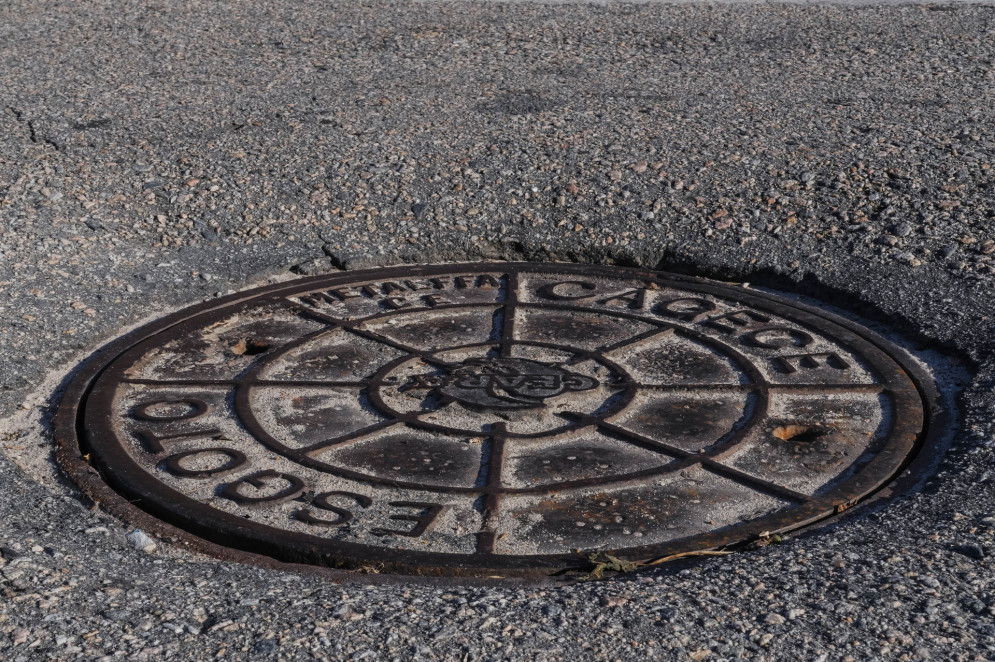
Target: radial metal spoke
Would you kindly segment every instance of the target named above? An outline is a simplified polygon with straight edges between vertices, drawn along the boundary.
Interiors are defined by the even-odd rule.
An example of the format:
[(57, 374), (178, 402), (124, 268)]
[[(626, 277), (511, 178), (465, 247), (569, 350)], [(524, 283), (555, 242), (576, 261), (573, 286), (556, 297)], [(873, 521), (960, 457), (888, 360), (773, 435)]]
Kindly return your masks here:
[(599, 429), (624, 438), (628, 442), (650, 451), (666, 454), (679, 459), (687, 458), (693, 455), (692, 453), (680, 448), (628, 430), (616, 425), (589, 417), (582, 418), (587, 424), (594, 425)]
[(687, 451), (606, 422), (596, 422), (597, 427), (614, 435), (619, 436), (644, 449), (667, 453), (682, 460), (676, 469), (685, 468), (698, 464), (711, 471), (750, 488), (788, 501), (801, 502), (809, 500), (810, 496), (772, 482), (751, 475), (723, 464), (704, 454)]
[(504, 422), (494, 423), (489, 439), (489, 450), (486, 459), (482, 459), (481, 473), (485, 474), (483, 482), (483, 506), (481, 530), (478, 534), (477, 553), (484, 554), (494, 554), (494, 547), (498, 534), (496, 527), (497, 511), (499, 506), (503, 467), (505, 458), (507, 427)]
[(120, 381), (127, 384), (157, 386), (225, 386), (230, 387), (245, 383), (241, 381), (233, 379), (178, 379), (174, 380), (139, 378), (124, 378)]
[(809, 501), (812, 496), (791, 489), (787, 487), (752, 475), (707, 458), (702, 458), (698, 461), (705, 469), (752, 489), (785, 500), (800, 503)]
[(176, 380), (160, 379), (128, 379), (120, 380), (124, 383), (155, 386), (236, 386), (271, 387), (365, 387), (369, 382), (360, 380), (276, 380), (266, 379), (237, 379), (221, 380), (199, 379), (180, 379)]
[(403, 425), (402, 421), (391, 419), (358, 429), (352, 432), (304, 447), (295, 450), (294, 452), (299, 455), (309, 455), (324, 449), (360, 440), (376, 432), (398, 425)]
[(682, 392), (692, 392), (696, 391), (715, 392), (738, 393), (747, 393), (761, 389), (762, 385), (752, 384), (651, 384), (637, 383), (635, 388), (642, 389), (659, 391)]
[(511, 356), (511, 352), (515, 341), (515, 327), (518, 303), (518, 296), (519, 278), (517, 272), (512, 271), (507, 274), (505, 300), (502, 315), (502, 325), (500, 339), (500, 356), (507, 358)]
[(590, 360), (595, 360), (595, 354), (604, 355), (632, 345), (640, 343), (651, 339), (657, 336), (674, 334), (674, 328), (669, 326), (661, 326), (622, 340), (612, 344), (599, 347), (587, 354), (575, 356), (566, 363), (571, 364), (581, 363)]
[(450, 368), (455, 366), (455, 364), (433, 357), (433, 352), (416, 348), (378, 333), (360, 327), (361, 322), (354, 322), (340, 319), (330, 315), (302, 307), (297, 307), (301, 313), (353, 334), (415, 356), (428, 363), (439, 366)]
[(801, 394), (841, 393), (852, 393), (875, 394), (887, 393), (888, 389), (885, 386), (878, 384), (779, 384), (771, 383), (766, 385), (770, 391), (797, 392)]

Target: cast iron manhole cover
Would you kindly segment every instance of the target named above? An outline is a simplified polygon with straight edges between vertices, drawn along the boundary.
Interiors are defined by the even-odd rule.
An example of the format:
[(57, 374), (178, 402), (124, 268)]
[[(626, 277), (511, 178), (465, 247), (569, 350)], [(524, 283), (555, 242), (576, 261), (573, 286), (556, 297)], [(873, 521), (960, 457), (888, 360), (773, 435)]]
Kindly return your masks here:
[(573, 265), (481, 264), (398, 268), (312, 278), (256, 290), (180, 312), (122, 338), (97, 357), (72, 385), (56, 420), (63, 464), (105, 502), (107, 488), (83, 468), (83, 456), (123, 498), (172, 526), (230, 548), (290, 561), (388, 572), (502, 575), (557, 571), (597, 552), (637, 561), (730, 544), (801, 526), (847, 507), (893, 479), (923, 442), (930, 409), (921, 377), (892, 345), (848, 321), (756, 291), (655, 272)]

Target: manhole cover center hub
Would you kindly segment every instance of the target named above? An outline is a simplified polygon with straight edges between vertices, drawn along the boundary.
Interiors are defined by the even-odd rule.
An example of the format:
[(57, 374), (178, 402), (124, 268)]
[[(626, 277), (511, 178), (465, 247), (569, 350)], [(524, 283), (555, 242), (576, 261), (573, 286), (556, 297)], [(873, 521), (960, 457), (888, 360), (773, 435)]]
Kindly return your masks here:
[[(373, 381), (376, 387), (370, 398), (373, 406), (386, 415), (404, 419), (413, 427), (474, 435), (485, 434), (494, 424), (501, 424), (510, 436), (546, 436), (560, 433), (589, 416), (606, 413), (623, 405), (632, 390), (632, 382), (627, 374), (604, 357), (547, 344), (511, 343), (503, 345), (474, 345), (427, 354), (406, 356), (387, 366)], [(519, 353), (532, 358), (520, 358)]]
[(544, 407), (548, 399), (565, 393), (592, 390), (600, 384), (596, 378), (572, 372), (562, 366), (547, 364), (532, 360), (496, 357), (490, 358), (467, 359), (444, 375), (426, 374), (411, 378), (399, 389), (403, 391), (430, 389), (445, 400), (449, 398), (464, 404), (487, 409), (523, 409)]

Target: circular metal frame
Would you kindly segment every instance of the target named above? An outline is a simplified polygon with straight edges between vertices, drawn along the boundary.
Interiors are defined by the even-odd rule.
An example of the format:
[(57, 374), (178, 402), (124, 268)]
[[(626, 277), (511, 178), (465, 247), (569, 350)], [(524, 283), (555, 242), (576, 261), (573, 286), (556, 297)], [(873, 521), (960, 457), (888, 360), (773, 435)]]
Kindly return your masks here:
[[(512, 557), (482, 553), (467, 555), (404, 551), (338, 541), (330, 552), (324, 538), (262, 526), (211, 508), (151, 479), (120, 445), (103, 443), (101, 436), (115, 427), (107, 405), (129, 362), (160, 342), (163, 333), (177, 335), (196, 326), (205, 315), (278, 300), (291, 295), (369, 279), (420, 278), (485, 270), (638, 279), (731, 300), (786, 316), (800, 325), (825, 334), (830, 327), (834, 340), (857, 351), (871, 363), (878, 381), (894, 400), (894, 409), (905, 414), (893, 417), (889, 440), (857, 473), (825, 494), (805, 500), (787, 511), (694, 537), (690, 548), (702, 550), (732, 545), (768, 533), (795, 529), (835, 514), (872, 494), (897, 476), (933, 434), (930, 423), (936, 412), (932, 382), (894, 346), (872, 332), (842, 318), (766, 294), (694, 278), (633, 269), (563, 264), (491, 263), (367, 270), (305, 279), (252, 290), (189, 308), (129, 333), (96, 353), (69, 383), (54, 419), (59, 462), (91, 498), (123, 517), (168, 538), (188, 538), (191, 534), (209, 542), (193, 541), (202, 549), (236, 560), (270, 564), (266, 557), (284, 562), (427, 575), (541, 575), (578, 564), (578, 556), (561, 554)], [(698, 337), (731, 358), (750, 379), (749, 387), (759, 398), (749, 417), (754, 419), (765, 410), (770, 386), (749, 360), (730, 347), (709, 337)], [(713, 459), (736, 445), (750, 425), (743, 425), (705, 453), (686, 455), (665, 466), (668, 472), (706, 463), (714, 470)], [(651, 559), (689, 550), (687, 539), (624, 549), (626, 559)], [(305, 459), (268, 435), (261, 425), (243, 417), (243, 423), (259, 441), (303, 464)], [(249, 394), (263, 364), (258, 364), (234, 388), (236, 402), (249, 412)], [(612, 310), (612, 314), (671, 328), (688, 335), (688, 329), (646, 316)], [(543, 304), (544, 308), (590, 312), (589, 308), (567, 304)], [(628, 378), (619, 384), (626, 403), (633, 398), (634, 390)], [(499, 428), (490, 433), (495, 443), (502, 446), (508, 432)], [(660, 467), (623, 476), (627, 479), (659, 473)], [(495, 343), (477, 343), (507, 351), (511, 338)], [(468, 488), (488, 499), (498, 490)], [(575, 422), (591, 423), (592, 418), (577, 413)], [(628, 375), (621, 366), (611, 365), (616, 374)], [(371, 383), (390, 372), (386, 366)], [(311, 339), (309, 335), (292, 344), (297, 346)], [(321, 470), (342, 469), (319, 463)], [(99, 470), (102, 479), (95, 476), (90, 463)], [(520, 492), (547, 490), (548, 485)], [(585, 353), (575, 347), (568, 347), (575, 354)], [(340, 328), (350, 328), (351, 324), (340, 321)], [(443, 431), (422, 423), (429, 430)]]

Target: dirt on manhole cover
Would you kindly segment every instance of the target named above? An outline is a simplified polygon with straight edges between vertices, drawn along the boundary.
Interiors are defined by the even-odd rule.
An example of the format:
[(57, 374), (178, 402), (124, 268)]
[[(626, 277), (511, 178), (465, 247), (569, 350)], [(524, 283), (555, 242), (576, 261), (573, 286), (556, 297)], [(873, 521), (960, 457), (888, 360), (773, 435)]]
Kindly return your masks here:
[(635, 563), (733, 544), (806, 524), (840, 511), (891, 481), (923, 443), (930, 409), (921, 379), (899, 350), (849, 321), (756, 291), (655, 272), (573, 265), (481, 264), (399, 268), (311, 278), (264, 288), (185, 310), (124, 337), (99, 354), (75, 379), (56, 417), (61, 463), (101, 502), (110, 493), (90, 467), (122, 497), (109, 506), (128, 517), (133, 504), (167, 523), (158, 533), (180, 529), (228, 548), (293, 562), (401, 573), (483, 575), (547, 574), (582, 563), (594, 553)]

